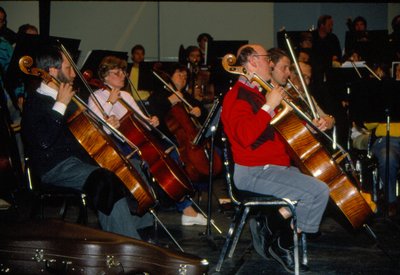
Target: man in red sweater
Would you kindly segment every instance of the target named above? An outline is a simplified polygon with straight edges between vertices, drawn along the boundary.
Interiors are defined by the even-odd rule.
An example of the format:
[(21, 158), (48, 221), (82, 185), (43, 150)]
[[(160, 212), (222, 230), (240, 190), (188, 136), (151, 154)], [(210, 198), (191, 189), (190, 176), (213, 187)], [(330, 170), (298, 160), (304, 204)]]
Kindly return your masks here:
[[(302, 231), (308, 233), (314, 233), (318, 231), (322, 216), (325, 210), (329, 196), (329, 190), (326, 184), (314, 178), (301, 173), (296, 167), (291, 167), (285, 144), (279, 134), (275, 133), (274, 129), (270, 123), (272, 119), (276, 114), (275, 110), (280, 104), (285, 93), (281, 87), (277, 87), (266, 93), (256, 81), (251, 82), (242, 75), (224, 98), (221, 117), (225, 132), (230, 142), (235, 165), (234, 180), (237, 189), (261, 194), (272, 195), (298, 201), (297, 210), (298, 227)], [(269, 254), (280, 263), (289, 272), (294, 272), (294, 261), (291, 249), (293, 243), (290, 226), (290, 213), (286, 208), (280, 208), (275, 217), (268, 218), (268, 227), (266, 219), (258, 219), (256, 225), (259, 231), (266, 228), (268, 234), (264, 235), (265, 243), (261, 250), (255, 246), (258, 253), (265, 257)], [(250, 76), (255, 73), (262, 79), (268, 81), (271, 77), (270, 59), (265, 49), (260, 45), (245, 45), (238, 50), (237, 64), (243, 66)], [(307, 267), (302, 266), (303, 271)]]

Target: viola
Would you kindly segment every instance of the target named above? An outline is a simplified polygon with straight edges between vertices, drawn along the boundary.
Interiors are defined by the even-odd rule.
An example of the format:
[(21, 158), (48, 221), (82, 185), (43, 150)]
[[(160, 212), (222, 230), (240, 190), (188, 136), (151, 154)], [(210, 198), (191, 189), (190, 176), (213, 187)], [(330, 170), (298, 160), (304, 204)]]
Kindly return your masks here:
[[(323, 145), (318, 140), (310, 130), (303, 122), (304, 117), (300, 118), (298, 114), (293, 111), (298, 108), (294, 105), (283, 101), (283, 110), (276, 115), (271, 122), (273, 126), (282, 137), (286, 143), (291, 159), (295, 161), (297, 167), (304, 173), (312, 176), (324, 182), (329, 186), (331, 198), (354, 228), (359, 228), (372, 213), (374, 206), (372, 202), (367, 200), (369, 196), (365, 196), (354, 186), (357, 185), (357, 178), (344, 172), (337, 162)], [(273, 88), (255, 74), (251, 75), (241, 66), (233, 66), (236, 62), (236, 56), (229, 54), (224, 56), (222, 63), (225, 70), (231, 73), (239, 74), (248, 78), (250, 82), (255, 81), (268, 91)]]
[[(148, 209), (154, 206), (156, 202), (156, 198), (152, 189), (147, 185), (125, 157), (120, 152), (115, 144), (108, 135), (104, 132), (103, 127), (102, 119), (88, 109), (83, 101), (79, 97), (75, 95), (73, 101), (78, 105), (78, 109), (68, 120), (68, 127), (77, 140), (87, 152), (97, 163), (100, 167), (105, 168), (113, 172), (124, 184), (138, 202), (137, 213), (141, 215), (147, 212)], [(43, 70), (38, 68), (32, 68), (33, 62), (32, 58), (28, 56), (23, 56), (19, 61), (20, 69), (26, 74), (40, 77), (47, 83), (52, 83), (59, 85), (59, 81)]]
[[(148, 127), (150, 126), (141, 115), (121, 98), (118, 101), (127, 109), (127, 113), (120, 119), (120, 126), (118, 129), (123, 135), (137, 147), (139, 156), (148, 164), (150, 172), (156, 181), (169, 197), (175, 201), (179, 201), (186, 195), (193, 194), (194, 190), (188, 177), (180, 167), (164, 149), (158, 140), (154, 136)], [(88, 79), (88, 83), (96, 87), (110, 91), (110, 89), (104, 82), (92, 78)], [(83, 75), (90, 76), (89, 72)]]

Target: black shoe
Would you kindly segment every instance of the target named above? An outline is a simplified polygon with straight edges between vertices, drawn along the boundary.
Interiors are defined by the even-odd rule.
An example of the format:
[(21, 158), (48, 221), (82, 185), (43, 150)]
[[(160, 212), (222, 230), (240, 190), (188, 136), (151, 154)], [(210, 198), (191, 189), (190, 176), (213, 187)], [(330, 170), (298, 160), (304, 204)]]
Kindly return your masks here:
[(268, 250), (269, 246), (272, 244), (273, 240), (273, 235), (271, 231), (268, 226), (267, 218), (264, 216), (258, 216), (250, 219), (249, 224), (252, 236), (253, 246), (257, 253), (263, 257), (264, 258), (270, 258), (270, 256)]
[[(294, 273), (295, 271), (295, 263), (293, 249), (287, 249), (283, 248), (280, 244), (280, 240), (278, 237), (269, 248), (269, 252), (273, 258), (277, 261), (284, 267), (287, 272)], [(308, 266), (304, 265), (300, 263), (299, 269), (300, 270), (298, 271), (305, 272), (309, 270)]]

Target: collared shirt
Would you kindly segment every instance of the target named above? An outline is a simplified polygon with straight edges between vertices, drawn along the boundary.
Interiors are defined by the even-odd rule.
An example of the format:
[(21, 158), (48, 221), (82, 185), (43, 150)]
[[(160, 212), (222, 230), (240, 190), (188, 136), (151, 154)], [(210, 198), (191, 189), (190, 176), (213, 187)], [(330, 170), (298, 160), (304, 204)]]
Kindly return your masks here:
[[(57, 100), (58, 91), (52, 88), (46, 84), (42, 82), (40, 86), (36, 91), (40, 94), (51, 97), (55, 100)], [(62, 115), (64, 115), (67, 107), (68, 106), (63, 103), (58, 101), (56, 101), (53, 106), (53, 110), (58, 112)]]

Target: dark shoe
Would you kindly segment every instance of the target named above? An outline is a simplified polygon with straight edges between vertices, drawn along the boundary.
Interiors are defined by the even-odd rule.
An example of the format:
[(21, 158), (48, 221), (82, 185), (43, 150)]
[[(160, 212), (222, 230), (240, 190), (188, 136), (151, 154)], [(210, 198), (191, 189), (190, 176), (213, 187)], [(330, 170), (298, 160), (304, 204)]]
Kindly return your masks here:
[(273, 240), (273, 235), (271, 231), (268, 226), (267, 218), (264, 216), (258, 216), (250, 219), (249, 224), (252, 236), (253, 246), (257, 253), (263, 257), (264, 258), (270, 258), (269, 254), (268, 249), (271, 244)]
[[(271, 256), (283, 266), (287, 272), (294, 273), (295, 271), (295, 263), (293, 249), (287, 249), (283, 248), (280, 244), (280, 240), (278, 237), (269, 248), (269, 252)], [(305, 272), (309, 270), (308, 266), (304, 265), (300, 263), (299, 269), (300, 272)], [(300, 262), (300, 258), (299, 261)]]

